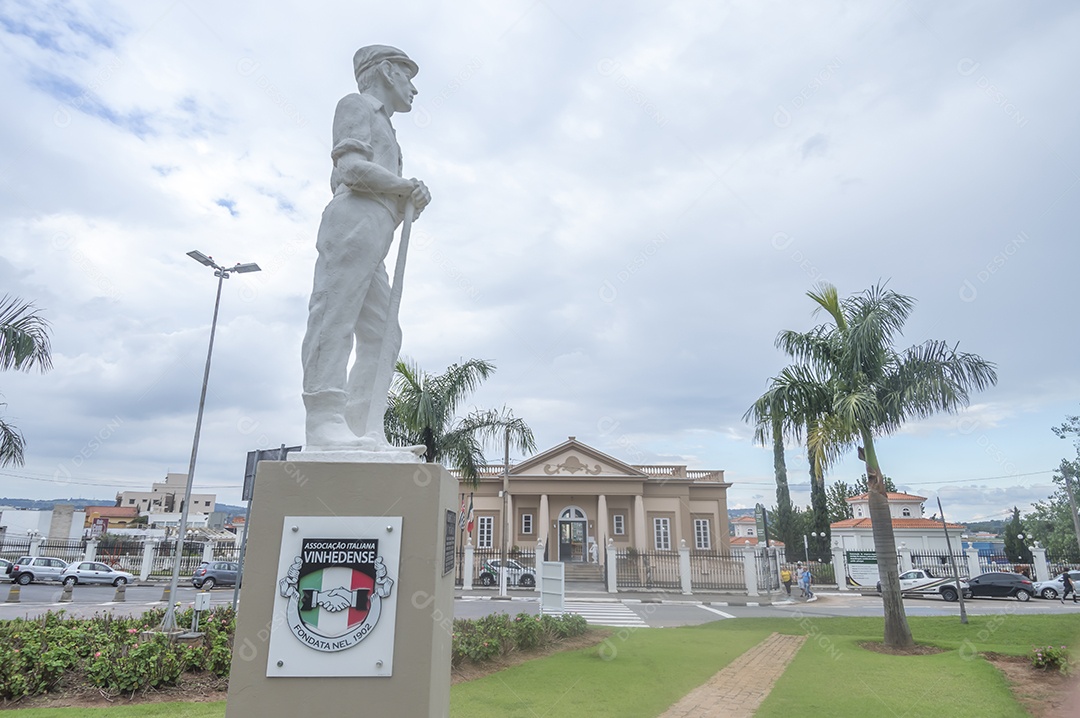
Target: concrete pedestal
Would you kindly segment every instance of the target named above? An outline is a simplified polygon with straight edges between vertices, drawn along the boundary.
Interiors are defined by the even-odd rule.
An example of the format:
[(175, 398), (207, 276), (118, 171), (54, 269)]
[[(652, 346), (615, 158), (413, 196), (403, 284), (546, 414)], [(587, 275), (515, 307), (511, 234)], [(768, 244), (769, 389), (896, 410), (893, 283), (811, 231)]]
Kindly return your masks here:
[[(260, 462), (248, 525), (249, 535), (225, 718), (263, 718), (280, 715), (379, 715), (409, 718), (440, 718), (449, 715), (450, 659), (453, 607), (455, 547), (446, 543), (448, 535), (456, 535), (457, 483), (440, 465), (312, 462)], [(346, 663), (365, 661), (365, 640), (342, 651), (321, 654), (292, 635), (287, 616), (274, 610), (275, 598), (281, 588), (280, 566), (285, 517), (401, 517), (400, 561), (392, 578), (397, 611), (371, 629), (370, 639), (393, 637), (392, 676), (342, 677), (268, 677), (268, 653), (271, 634), (276, 645), (295, 643), (294, 661), (329, 659)], [(308, 538), (324, 538), (314, 533)]]

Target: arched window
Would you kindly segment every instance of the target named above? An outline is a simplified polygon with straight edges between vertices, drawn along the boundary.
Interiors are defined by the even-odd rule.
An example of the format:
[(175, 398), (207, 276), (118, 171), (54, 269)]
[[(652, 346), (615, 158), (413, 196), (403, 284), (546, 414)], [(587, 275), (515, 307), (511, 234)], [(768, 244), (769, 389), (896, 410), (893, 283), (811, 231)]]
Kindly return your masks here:
[(562, 512), (558, 518), (562, 519), (584, 520), (586, 517), (583, 511), (576, 507), (569, 507)]
[(911, 509), (906, 507), (902, 509), (902, 516), (906, 518), (911, 516)]
[(857, 510), (857, 516), (861, 518), (862, 516), (863, 518), (863, 511), (861, 507), (860, 506)]

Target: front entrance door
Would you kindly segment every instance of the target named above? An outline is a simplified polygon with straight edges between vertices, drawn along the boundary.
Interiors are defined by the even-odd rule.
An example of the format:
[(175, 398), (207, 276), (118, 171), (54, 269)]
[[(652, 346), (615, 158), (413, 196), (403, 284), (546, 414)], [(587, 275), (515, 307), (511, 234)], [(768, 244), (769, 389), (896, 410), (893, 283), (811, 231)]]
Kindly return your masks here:
[(561, 519), (559, 523), (559, 560), (565, 562), (578, 562), (586, 560), (585, 552), (586, 538), (586, 520)]

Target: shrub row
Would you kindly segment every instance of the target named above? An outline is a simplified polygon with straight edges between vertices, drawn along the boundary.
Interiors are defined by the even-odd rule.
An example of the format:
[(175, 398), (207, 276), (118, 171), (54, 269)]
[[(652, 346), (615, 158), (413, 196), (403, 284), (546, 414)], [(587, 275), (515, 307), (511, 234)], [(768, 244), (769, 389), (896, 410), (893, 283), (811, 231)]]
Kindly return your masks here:
[(466, 659), (476, 662), (484, 662), (517, 650), (543, 647), (586, 632), (588, 628), (586, 620), (578, 614), (532, 616), (523, 612), (512, 618), (506, 613), (496, 613), (474, 620), (458, 619), (453, 622), (452, 653), (452, 665), (456, 666)]
[[(115, 617), (108, 613), (87, 619), (66, 618), (63, 612), (49, 613), (34, 619), (18, 619), (0, 622), (0, 698), (10, 700), (75, 687), (82, 682), (110, 695), (175, 685), (185, 671), (209, 671), (220, 677), (228, 675), (231, 661), (231, 644), (236, 622), (231, 607), (218, 607), (200, 615), (200, 629), (205, 635), (203, 646), (190, 646), (169, 642), (165, 635), (143, 637), (143, 632), (156, 628), (163, 618), (163, 608), (148, 612), (140, 617)], [(193, 613), (190, 608), (177, 614), (177, 625), (190, 625)]]

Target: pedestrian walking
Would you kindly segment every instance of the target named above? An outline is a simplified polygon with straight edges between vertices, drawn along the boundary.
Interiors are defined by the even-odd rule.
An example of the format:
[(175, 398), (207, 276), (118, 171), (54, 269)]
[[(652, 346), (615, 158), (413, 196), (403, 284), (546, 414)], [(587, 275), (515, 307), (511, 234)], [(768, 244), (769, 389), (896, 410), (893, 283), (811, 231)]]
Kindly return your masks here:
[(791, 596), (792, 572), (787, 568), (783, 568), (780, 573), (781, 580), (787, 595)]
[(1060, 601), (1063, 604), (1066, 597), (1071, 593), (1073, 602), (1077, 604), (1077, 596), (1075, 587), (1067, 571), (1063, 571), (1061, 575), (1064, 590), (1063, 590)]
[(817, 600), (811, 588), (812, 580), (812, 576), (809, 565), (802, 572), (799, 578), (801, 587), (804, 595), (808, 601)]

